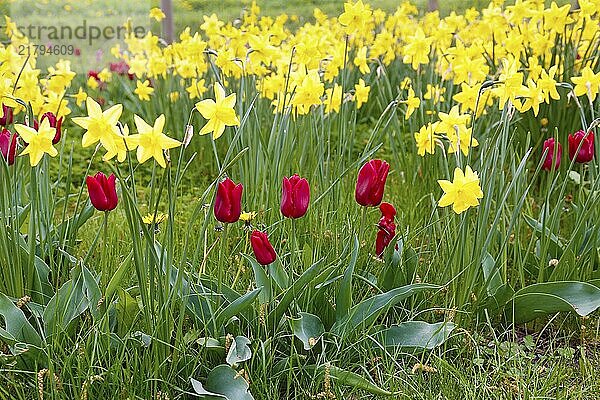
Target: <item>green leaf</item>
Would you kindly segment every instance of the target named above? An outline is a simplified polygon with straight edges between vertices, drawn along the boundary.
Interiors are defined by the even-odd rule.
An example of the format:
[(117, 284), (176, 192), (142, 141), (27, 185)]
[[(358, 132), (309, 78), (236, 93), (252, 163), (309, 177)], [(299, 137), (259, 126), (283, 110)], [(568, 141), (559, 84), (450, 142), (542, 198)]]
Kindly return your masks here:
[(586, 316), (600, 307), (600, 289), (592, 284), (581, 282), (574, 282), (565, 281), (561, 282), (550, 282), (530, 285), (516, 292), (513, 298), (512, 307), (513, 316), (516, 323), (521, 323), (529, 321), (541, 316), (566, 311), (574, 312), (581, 316)]
[(487, 252), (486, 252), (482, 261), (482, 267), (486, 284), (486, 288), (488, 296), (493, 296), (496, 292), (503, 284), (499, 269), (496, 267), (496, 263), (494, 258)]
[(94, 312), (101, 296), (97, 283), (91, 275), (91, 272), (84, 266), (79, 265), (71, 270), (71, 279), (63, 284), (56, 294), (51, 298), (46, 307), (43, 314), (44, 330), (47, 336), (66, 330), (71, 322), (89, 308)]
[(304, 350), (310, 350), (315, 345), (317, 341), (325, 332), (324, 326), (319, 317), (309, 313), (301, 312), (299, 314), (299, 318), (294, 319), (290, 319), (290, 324), (294, 335), (303, 342)]
[(111, 278), (107, 286), (105, 294), (106, 300), (108, 302), (112, 301), (112, 296), (121, 285), (125, 276), (125, 275), (128, 270), (132, 260), (133, 250), (123, 261), (118, 268)]
[(0, 328), (0, 337), (10, 345), (21, 342), (38, 347), (42, 346), (42, 338), (29, 322), (22, 310), (17, 307), (6, 295), (0, 293), (0, 313), (4, 324), (4, 328)]
[(451, 332), (455, 329), (455, 325), (451, 322), (441, 322), (432, 324), (422, 321), (408, 321), (381, 331), (378, 335), (381, 339), (382, 344), (386, 347), (421, 349), (432, 349), (441, 345), (447, 340)]
[(352, 280), (360, 246), (358, 239), (355, 235), (354, 240), (354, 246), (348, 267), (346, 269), (343, 277), (340, 286), (336, 300), (336, 321), (346, 316), (352, 305)]
[(261, 292), (262, 288), (257, 288), (241, 296), (237, 299), (228, 305), (217, 314), (215, 318), (215, 323), (218, 329), (219, 328), (232, 317), (242, 312), (246, 309), (252, 305), (256, 298)]
[(252, 267), (255, 277), (255, 283), (257, 287), (262, 289), (259, 295), (259, 302), (262, 304), (266, 304), (270, 302), (272, 297), (272, 286), (271, 279), (267, 275), (264, 269), (256, 260), (249, 256), (242, 254), (250, 263)]
[[(382, 289), (388, 291), (407, 283), (404, 276), (404, 271), (401, 270), (402, 266), (402, 254), (404, 250), (404, 242), (401, 236), (397, 240), (393, 240), (386, 248), (383, 255), (384, 265), (381, 275), (379, 284)], [(398, 249), (396, 249), (395, 243), (397, 243)]]
[(242, 376), (238, 376), (237, 372), (227, 365), (219, 365), (212, 370), (209, 374), (206, 382), (204, 386), (198, 381), (192, 379), (192, 385), (196, 393), (202, 398), (211, 400), (215, 399), (236, 400), (255, 400), (249, 390), (249, 386), (247, 382)]
[(323, 378), (326, 369), (328, 369), (329, 377), (338, 384), (345, 386), (349, 386), (357, 389), (364, 390), (370, 393), (381, 396), (390, 396), (395, 394), (381, 388), (369, 380), (353, 372), (349, 371), (333, 366), (321, 365), (317, 367), (313, 365), (306, 367), (309, 372), (313, 372), (321, 379)]
[(418, 283), (397, 288), (381, 294), (373, 296), (352, 307), (347, 316), (337, 321), (332, 328), (332, 332), (342, 337), (346, 336), (361, 326), (366, 327), (370, 326), (380, 314), (390, 307), (414, 294), (427, 290), (438, 289), (440, 286), (422, 283)]
[(274, 327), (278, 324), (291, 303), (294, 299), (298, 299), (301, 294), (305, 292), (306, 286), (312, 283), (312, 284), (316, 285), (320, 283), (319, 279), (314, 279), (318, 276), (324, 280), (327, 278), (327, 274), (319, 274), (322, 260), (319, 260), (304, 272), (283, 294), (281, 299), (273, 311), (268, 316), (267, 326)]
[(280, 257), (275, 260), (275, 261), (268, 266), (269, 275), (279, 288), (279, 289), (284, 290), (288, 288), (289, 284), (289, 278), (286, 272), (281, 263)]
[(226, 360), (227, 363), (232, 366), (235, 366), (243, 362), (248, 360), (252, 357), (252, 353), (250, 347), (248, 346), (251, 342), (249, 339), (243, 336), (237, 336), (232, 342), (227, 355)]

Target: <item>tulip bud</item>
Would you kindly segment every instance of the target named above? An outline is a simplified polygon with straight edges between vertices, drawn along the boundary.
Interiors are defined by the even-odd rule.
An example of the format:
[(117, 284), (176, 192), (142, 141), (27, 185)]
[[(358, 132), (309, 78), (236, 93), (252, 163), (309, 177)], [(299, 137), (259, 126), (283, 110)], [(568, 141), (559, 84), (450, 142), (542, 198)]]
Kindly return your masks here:
[(266, 233), (256, 230), (252, 232), (250, 239), (251, 244), (256, 260), (262, 265), (268, 265), (275, 261), (276, 257), (276, 254), (270, 242)]
[(92, 204), (98, 211), (110, 211), (117, 207), (118, 201), (116, 190), (116, 178), (114, 174), (112, 174), (107, 178), (102, 172), (98, 172), (95, 176), (88, 176), (86, 179), (89, 195)]
[(368, 162), (360, 169), (357, 179), (355, 194), (355, 198), (358, 203), (363, 206), (370, 207), (378, 206), (382, 200), (386, 181), (389, 170), (389, 164), (384, 161), (376, 159)]
[(242, 184), (236, 184), (229, 178), (227, 178), (218, 184), (216, 197), (214, 207), (214, 215), (217, 220), (224, 223), (234, 223), (239, 220), (241, 212), (241, 200), (243, 188)]
[(380, 204), (380, 209), (382, 216), (377, 226), (379, 229), (376, 240), (376, 256), (381, 257), (385, 249), (395, 236), (396, 226), (394, 222), (394, 218), (396, 214), (396, 211), (393, 205), (389, 203), (384, 202)]
[(13, 122), (14, 118), (14, 113), (13, 108), (8, 106), (4, 104), (2, 104), (2, 117), (0, 117), (0, 126), (4, 126), (5, 127), (9, 125)]
[[(55, 114), (51, 112), (46, 112), (41, 116), (40, 122), (44, 120), (44, 119), (48, 119), (50, 126), (54, 128), (56, 132), (52, 142), (52, 144), (56, 144), (60, 141), (61, 137), (61, 128), (63, 117), (57, 118)], [(38, 130), (39, 124), (37, 120), (34, 120), (34, 129)]]
[[(589, 162), (593, 159), (594, 155), (594, 132), (589, 132), (586, 137), (586, 131), (580, 130), (573, 134), (569, 134), (568, 139), (569, 158), (571, 160), (575, 159), (575, 163), (585, 163)], [(581, 143), (581, 147), (577, 153), (577, 151), (580, 145)]]
[(13, 165), (15, 161), (16, 151), (17, 137), (17, 133), (13, 134), (4, 127), (0, 133), (0, 151), (3, 157), (6, 161), (8, 165)]
[[(545, 152), (548, 148), (543, 164), (541, 168), (548, 171), (552, 169), (557, 170), (560, 165), (562, 153), (562, 147), (560, 143), (556, 142), (554, 138), (550, 138), (545, 140), (542, 148), (542, 152)], [(553, 161), (555, 148), (555, 143), (558, 145), (556, 157), (556, 160)]]
[(307, 211), (310, 199), (310, 189), (308, 181), (304, 178), (300, 178), (296, 173), (291, 178), (285, 177), (284, 176), (282, 184), (282, 194), (280, 210), (283, 215), (288, 218), (299, 218), (305, 215)]

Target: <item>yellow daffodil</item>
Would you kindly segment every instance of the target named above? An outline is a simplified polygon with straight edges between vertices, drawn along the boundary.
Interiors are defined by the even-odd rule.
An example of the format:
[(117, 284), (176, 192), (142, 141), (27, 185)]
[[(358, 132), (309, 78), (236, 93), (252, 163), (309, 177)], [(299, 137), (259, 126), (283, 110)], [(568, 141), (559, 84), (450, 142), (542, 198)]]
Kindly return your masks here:
[(37, 131), (33, 128), (22, 124), (16, 124), (15, 128), (24, 141), (28, 144), (20, 155), (24, 155), (29, 154), (30, 165), (33, 167), (37, 165), (42, 159), (44, 154), (48, 154), (52, 157), (54, 157), (59, 153), (52, 145), (52, 141), (56, 133), (56, 129), (50, 126), (49, 119), (43, 119)]
[(435, 132), (438, 122), (432, 124), (430, 123), (420, 128), (419, 132), (413, 134), (417, 145), (417, 151), (420, 156), (425, 156), (425, 153), (434, 154), (436, 145), (439, 140), (439, 136)]
[(117, 125), (123, 109), (121, 104), (115, 105), (104, 111), (102, 111), (101, 107), (95, 100), (88, 96), (86, 100), (86, 104), (88, 117), (74, 117), (72, 121), (86, 130), (82, 138), (82, 147), (90, 147), (99, 141), (103, 147), (107, 150), (107, 155), (103, 158), (108, 161), (115, 156), (118, 156), (119, 161), (123, 161), (125, 157), (124, 137), (121, 133)]
[(164, 13), (160, 8), (156, 7), (155, 7), (150, 10), (149, 15), (150, 18), (154, 19), (159, 22), (163, 20), (166, 17)]
[(355, 99), (357, 109), (360, 109), (363, 104), (366, 103), (369, 97), (370, 89), (370, 87), (365, 85), (365, 83), (363, 79), (359, 79), (359, 83), (355, 85), (354, 101)]
[(460, 214), (471, 207), (475, 207), (479, 205), (479, 199), (483, 198), (483, 193), (480, 187), (480, 182), (477, 173), (472, 170), (470, 166), (466, 166), (464, 173), (459, 167), (455, 168), (454, 173), (453, 181), (443, 180), (438, 180), (438, 182), (444, 192), (438, 203), (439, 207), (453, 206), (453, 210), (456, 214)]
[(362, 0), (358, 0), (356, 3), (348, 2), (344, 3), (344, 11), (338, 18), (339, 23), (343, 26), (346, 33), (351, 34), (357, 31), (362, 31), (365, 27), (371, 17), (372, 11), (368, 5), (363, 4)]
[(575, 85), (574, 92), (576, 96), (587, 95), (590, 102), (594, 101), (600, 89), (600, 72), (594, 74), (593, 70), (588, 65), (581, 70), (581, 76), (572, 77), (571, 80)]
[(82, 105), (86, 100), (88, 96), (87, 95), (83, 90), (81, 87), (80, 87), (77, 93), (72, 96), (75, 98), (75, 99), (77, 106), (81, 107)]
[(407, 99), (405, 101), (407, 108), (405, 115), (405, 120), (408, 120), (415, 110), (419, 108), (421, 102), (419, 98), (415, 96), (415, 94), (414, 90), (410, 87), (409, 86)]
[(144, 101), (148, 101), (150, 100), (150, 96), (154, 91), (154, 87), (153, 89), (150, 85), (149, 79), (144, 81), (137, 81), (136, 88), (134, 92), (138, 97), (140, 100)]
[(213, 139), (218, 139), (223, 133), (226, 126), (238, 126), (240, 122), (235, 112), (236, 95), (235, 92), (225, 97), (225, 91), (219, 83), (214, 83), (215, 100), (209, 99), (202, 100), (195, 105), (196, 108), (204, 118), (208, 120), (206, 125), (199, 131), (200, 136), (213, 132)]
[(143, 119), (134, 114), (134, 120), (138, 133), (127, 138), (127, 143), (137, 147), (137, 158), (139, 163), (143, 163), (153, 157), (159, 165), (165, 169), (166, 163), (163, 151), (180, 146), (180, 142), (167, 136), (162, 132), (165, 124), (165, 117), (162, 113), (155, 121), (153, 126), (148, 125)]

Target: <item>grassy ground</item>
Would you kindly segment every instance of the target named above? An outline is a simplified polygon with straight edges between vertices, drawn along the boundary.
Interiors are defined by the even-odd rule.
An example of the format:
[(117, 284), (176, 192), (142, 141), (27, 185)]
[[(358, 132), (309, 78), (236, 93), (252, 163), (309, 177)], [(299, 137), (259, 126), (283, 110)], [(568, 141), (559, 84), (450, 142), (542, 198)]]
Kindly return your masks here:
[[(412, 76), (418, 92), (428, 79), (398, 62), (389, 68), (397, 73), (374, 80), (371, 104), (358, 112), (348, 107), (344, 113), (324, 117), (316, 112), (274, 132), (270, 102), (262, 99), (249, 107), (254, 82), (241, 89), (235, 82), (227, 90), (239, 90), (240, 110), (251, 110), (240, 138), (232, 128), (215, 144), (206, 136), (196, 136), (182, 158), (191, 164), (175, 191), (161, 192), (162, 177), (173, 178), (149, 163), (134, 167), (138, 197), (134, 206), (142, 215), (155, 210), (169, 214), (173, 220), (147, 232), (129, 222), (134, 220), (126, 195), (131, 179), (120, 180), (120, 205), (109, 215), (107, 235), (103, 236), (104, 213), (95, 212), (66, 249), (97, 273), (103, 294), (114, 277), (123, 276), (107, 316), (100, 318), (87, 311), (61, 335), (50, 335), (43, 349), (45, 364), (25, 358), (25, 365), (0, 347), (0, 399), (33, 399), (41, 388), (45, 399), (97, 398), (140, 399), (198, 398), (190, 392), (189, 376), (204, 382), (212, 368), (224, 362), (228, 334), (250, 337), (252, 357), (236, 370), (249, 381), (254, 399), (301, 399), (561, 399), (596, 400), (600, 391), (600, 320), (596, 314), (587, 319), (564, 313), (514, 327), (505, 313), (489, 314), (477, 308), (476, 293), (484, 293), (482, 278), (465, 276), (465, 271), (481, 271), (471, 257), (482, 237), (488, 234), (507, 279), (516, 288), (535, 282), (558, 240), (568, 244), (587, 193), (570, 178), (561, 189), (548, 188), (554, 175), (534, 176), (540, 142), (560, 123), (562, 140), (578, 122), (575, 104), (543, 105), (538, 118), (529, 114), (509, 125), (505, 114), (492, 108), (476, 128), (481, 142), (473, 158), (486, 154), (477, 164), (487, 181), (484, 204), (465, 219), (435, 205), (441, 192), (436, 180), (448, 175), (448, 161), (441, 156), (422, 158), (414, 151), (413, 133), (430, 117), (424, 110), (449, 111), (425, 100), (416, 122), (404, 120), (403, 109), (394, 110), (385, 129), (375, 129), (377, 119), (397, 95), (385, 92), (386, 87), (398, 88), (403, 76)], [(398, 230), (418, 258), (414, 281), (440, 284), (441, 289), (405, 300), (376, 322), (387, 326), (410, 320), (457, 323), (450, 339), (437, 349), (419, 352), (382, 349), (372, 332), (380, 325), (361, 330), (359, 335), (343, 339), (328, 333), (309, 351), (290, 332), (291, 318), (304, 311), (319, 315), (329, 330), (335, 320), (339, 282), (349, 263), (355, 235), (361, 236), (351, 304), (378, 293), (373, 281), (381, 276), (383, 264), (373, 256), (378, 209), (366, 210), (364, 233), (361, 212), (353, 197), (358, 166), (353, 164), (381, 142), (377, 155), (392, 164), (384, 199), (396, 205)], [(292, 281), (316, 261), (332, 271), (331, 281), (299, 291), (274, 335), (264, 322), (270, 306), (254, 302), (249, 311), (216, 327), (180, 308), (177, 289), (172, 289), (163, 265), (175, 265), (199, 283), (218, 282), (243, 294), (257, 285), (254, 270), (240, 254), (251, 254), (246, 227), (241, 222), (224, 229), (215, 222), (205, 189), (218, 177), (229, 149), (235, 154), (249, 148), (225, 173), (244, 184), (244, 210), (258, 212), (252, 226), (267, 230)], [(171, 83), (175, 88), (180, 79), (168, 77), (164, 87), (157, 83), (153, 103), (142, 103), (130, 92), (135, 83), (125, 80), (114, 85), (127, 88), (107, 100), (123, 104), (127, 114), (121, 121), (131, 124), (133, 111), (150, 120), (162, 112), (168, 116), (167, 133), (180, 139), (193, 102), (183, 97), (174, 105), (167, 100)], [(65, 176), (70, 163), (73, 167), (73, 184), (67, 188), (62, 182), (51, 188), (58, 215), (63, 197), (70, 193), (69, 207), (73, 206), (91, 157), (90, 171), (110, 169), (92, 149), (81, 149), (81, 130), (69, 122), (62, 143), (62, 164), (53, 161), (50, 176)], [(313, 202), (306, 217), (293, 222), (280, 216), (281, 176), (299, 172), (310, 180)], [(199, 26), (201, 15), (216, 12), (224, 19), (233, 19), (248, 2), (176, 1), (176, 26)], [(333, 15), (341, 11), (342, 1), (261, 1), (262, 12), (271, 16), (283, 12), (309, 18), (314, 5)], [(347, 369), (394, 393), (392, 397), (368, 393), (358, 385), (316, 375), (310, 366), (318, 364)], [(538, 217), (544, 207), (561, 212), (556, 232), (545, 242), (513, 211), (524, 197), (523, 215)], [(50, 275), (54, 288), (69, 280), (69, 271), (78, 264), (61, 252), (44, 254), (63, 269)], [(574, 258), (571, 264), (559, 265), (556, 273), (598, 271), (596, 255)], [(154, 259), (155, 239), (172, 250), (164, 264)], [(536, 155), (526, 162), (526, 172), (515, 178), (517, 167), (530, 145), (536, 147)], [(466, 7), (467, 1), (440, 1), (443, 14)], [(371, 1), (372, 6), (392, 10), (396, 1)], [(506, 229), (516, 214), (517, 223), (510, 241)], [(552, 118), (544, 133), (537, 122), (543, 116)], [(202, 294), (220, 305), (225, 295)], [(192, 121), (197, 132), (203, 121), (196, 112)], [(459, 89), (447, 83), (447, 100)], [(214, 348), (204, 345), (206, 336), (218, 341)], [(177, 208), (169, 209), (169, 197), (177, 197)], [(507, 125), (505, 133), (496, 129), (498, 121)], [(141, 298), (146, 289), (151, 295), (149, 304)], [(152, 307), (166, 292), (168, 300)], [(75, 161), (67, 162), (72, 145)], [(117, 172), (128, 174), (127, 162)], [(143, 256), (131, 262), (133, 251)], [(279, 134), (283, 143), (270, 141)], [(489, 210), (480, 222), (472, 221)], [(404, 274), (404, 264), (394, 272)], [(180, 157), (173, 150), (174, 165)], [(503, 142), (502, 154), (494, 153)]]

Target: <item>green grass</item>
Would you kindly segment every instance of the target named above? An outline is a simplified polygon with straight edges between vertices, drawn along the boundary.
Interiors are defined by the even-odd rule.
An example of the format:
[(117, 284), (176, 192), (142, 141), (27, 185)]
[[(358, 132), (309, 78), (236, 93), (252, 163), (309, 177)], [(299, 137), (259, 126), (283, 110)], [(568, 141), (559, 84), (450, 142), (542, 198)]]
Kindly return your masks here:
[[(51, 160), (32, 170), (23, 156), (13, 169), (0, 164), (0, 219), (0, 260), (3, 274), (45, 263), (52, 266), (49, 291), (80, 297), (85, 310), (64, 327), (56, 316), (71, 308), (65, 302), (43, 316), (54, 319), (51, 329), (65, 329), (52, 335), (46, 330), (43, 345), (33, 346), (19, 356), (9, 355), (9, 347), (24, 348), (10, 340), (0, 344), (0, 399), (37, 399), (42, 379), (44, 399), (193, 399), (190, 377), (205, 383), (212, 369), (225, 362), (232, 335), (249, 337), (251, 357), (236, 367), (236, 373), (248, 380), (254, 399), (534, 399), (547, 398), (595, 400), (600, 389), (600, 320), (597, 313), (583, 319), (571, 313), (552, 314), (525, 324), (511, 325), (510, 305), (499, 311), (493, 305), (502, 289), (492, 294), (481, 264), (488, 252), (502, 281), (517, 290), (536, 282), (579, 279), (599, 285), (598, 161), (577, 169), (589, 182), (578, 185), (564, 159), (559, 172), (537, 174), (541, 142), (556, 130), (561, 141), (579, 126), (579, 109), (561, 88), (562, 101), (541, 106), (540, 115), (511, 115), (494, 107), (476, 123), (480, 146), (472, 151), (469, 162), (479, 173), (485, 194), (479, 207), (459, 216), (436, 204), (442, 192), (436, 180), (448, 178), (457, 160), (440, 153), (423, 158), (416, 154), (413, 133), (431, 117), (426, 110), (449, 111), (450, 102), (434, 105), (424, 101), (411, 120), (404, 120), (404, 105), (393, 103), (404, 76), (413, 78), (417, 90), (428, 83), (445, 84), (447, 100), (459, 90), (451, 82), (439, 82), (396, 61), (379, 78), (374, 71), (368, 78), (373, 90), (370, 103), (358, 111), (347, 102), (339, 114), (324, 116), (319, 106), (307, 117), (274, 116), (268, 100), (254, 101), (254, 81), (230, 81), (227, 90), (238, 94), (238, 112), (245, 122), (238, 130), (230, 128), (215, 143), (207, 136), (195, 136), (190, 147), (171, 151), (172, 166), (165, 171), (149, 162), (138, 166), (133, 152), (124, 164), (101, 162), (102, 150), (81, 149), (81, 129), (68, 122), (61, 144), (61, 161)], [(363, 210), (353, 199), (357, 172), (364, 159), (383, 158), (392, 165), (384, 198), (398, 209), (397, 230), (402, 240), (396, 266), (373, 257), (378, 209)], [(244, 184), (243, 209), (258, 212), (251, 227), (267, 230), (281, 262), (269, 270), (272, 280), (262, 278), (249, 246), (249, 229), (240, 222), (224, 229), (211, 214), (215, 183), (225, 174)], [(168, 92), (181, 89), (178, 77), (156, 80), (152, 102), (142, 103), (130, 92), (136, 83), (117, 79), (103, 95), (109, 104), (122, 103), (126, 112), (121, 121), (132, 126), (133, 112), (152, 122), (160, 112), (168, 116), (166, 133), (181, 140), (193, 102), (183, 96), (176, 104), (168, 102)], [(371, 323), (359, 323), (352, 333), (333, 332), (338, 311), (383, 292), (387, 268), (400, 285), (427, 283), (438, 285), (389, 306)], [(88, 170), (119, 174), (119, 207), (108, 215), (108, 234), (103, 232), (104, 213), (91, 212), (79, 231), (56, 227), (67, 216), (83, 213), (87, 198), (83, 181)], [(382, 347), (378, 329), (412, 320), (457, 325), (443, 345), (426, 351)], [(308, 215), (294, 222), (280, 217), (281, 177), (297, 172), (310, 181), (312, 197)], [(214, 11), (231, 20), (239, 12), (240, 2), (189, 2), (194, 10), (187, 10), (177, 1), (177, 27), (198, 25), (199, 15)], [(303, 312), (317, 315), (327, 330), (310, 351), (293, 335), (290, 320)], [(231, 303), (231, 298), (268, 284), (277, 299), (256, 298), (230, 318), (217, 321), (214, 311)], [(308, 18), (316, 2), (261, 2), (263, 12), (272, 16), (284, 11)], [(23, 313), (24, 320), (38, 322), (47, 292), (38, 287)], [(350, 371), (394, 395), (383, 396), (364, 390), (367, 383), (336, 377), (334, 367)], [(83, 265), (91, 272), (84, 290), (70, 290), (71, 278)], [(170, 217), (156, 228), (143, 225), (137, 216), (158, 211)], [(297, 282), (314, 264), (320, 273), (305, 286), (288, 288), (286, 281)], [(342, 2), (320, 2), (316, 5), (333, 15), (341, 10)], [(274, 316), (288, 294), (293, 298), (277, 320)], [(205, 122), (196, 112), (191, 120), (196, 133)], [(346, 82), (358, 80), (356, 70), (343, 71)], [(394, 1), (375, 2), (371, 5), (390, 10)], [(31, 288), (8, 292), (15, 301)], [(551, 116), (550, 126), (540, 129), (538, 119)], [(23, 324), (15, 335), (27, 332), (22, 341), (32, 339)], [(539, 227), (526, 223), (525, 215), (540, 221)], [(314, 365), (331, 372), (317, 375)], [(446, 14), (454, 3), (442, 2)], [(31, 210), (13, 206), (34, 203)], [(86, 110), (74, 108), (74, 115), (84, 115)], [(549, 259), (561, 258), (550, 270)], [(217, 344), (204, 346), (208, 337)], [(7, 316), (0, 321), (7, 330)]]

